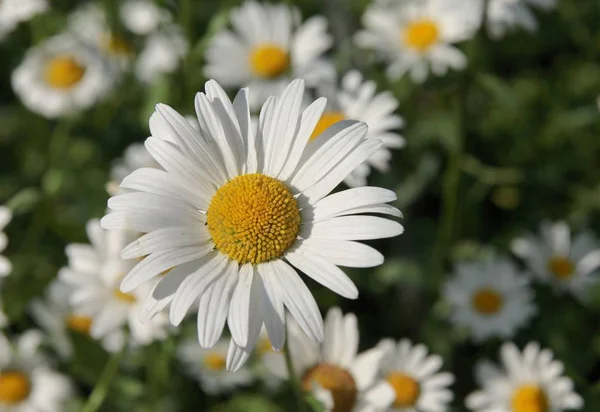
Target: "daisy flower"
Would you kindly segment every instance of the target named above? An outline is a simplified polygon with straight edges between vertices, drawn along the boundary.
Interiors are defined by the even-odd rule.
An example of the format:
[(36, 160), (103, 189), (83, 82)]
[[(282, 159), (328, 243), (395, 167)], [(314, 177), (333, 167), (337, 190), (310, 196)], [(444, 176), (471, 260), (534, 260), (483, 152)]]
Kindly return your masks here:
[(311, 87), (317, 84), (329, 73), (329, 66), (318, 59), (331, 47), (333, 41), (331, 36), (327, 34), (327, 20), (321, 16), (314, 16), (301, 23), (298, 9), (282, 4), (272, 4), (247, 1), (242, 6), (231, 11), (231, 20), (232, 30), (226, 29), (214, 35), (207, 49), (205, 56), (207, 63), (205, 70), (206, 75), (217, 80), (225, 87), (237, 87), (249, 85), (253, 93), (250, 102), (252, 108), (258, 108), (270, 95), (279, 94), (293, 77), (304, 78)]
[(549, 283), (559, 291), (568, 291), (580, 299), (585, 300), (589, 285), (597, 281), (595, 274), (600, 267), (600, 248), (597, 241), (591, 233), (585, 232), (575, 236), (573, 240), (568, 225), (562, 221), (552, 223), (547, 221), (541, 224), (539, 237), (530, 233), (513, 241), (511, 246), (513, 253), (524, 260), (533, 276), (544, 282)]
[(382, 6), (375, 3), (367, 9), (362, 18), (365, 29), (357, 34), (355, 38), (357, 44), (361, 47), (373, 49), (388, 62), (387, 73), (390, 78), (399, 78), (408, 72), (414, 82), (420, 83), (426, 80), (430, 70), (435, 75), (445, 75), (448, 69), (463, 70), (467, 64), (466, 56), (452, 44), (469, 39), (474, 36), (477, 26), (471, 23), (471, 12), (466, 13), (466, 7), (461, 7), (461, 4), (444, 0), (410, 0), (397, 2), (392, 6)]
[(224, 393), (231, 392), (240, 387), (246, 386), (252, 382), (254, 378), (253, 375), (247, 367), (243, 367), (235, 372), (226, 370), (226, 361), (230, 343), (228, 339), (221, 338), (211, 349), (202, 348), (198, 343), (197, 339), (185, 340), (181, 343), (178, 352), (178, 357), (180, 362), (190, 375), (198, 381), (203, 391), (210, 395), (214, 395)]
[(47, 0), (2, 0), (0, 3), (0, 41), (4, 39), (8, 33), (15, 29), (17, 25), (21, 22), (27, 21), (36, 15), (45, 12), (49, 6)]
[[(535, 7), (548, 12), (556, 6), (556, 0), (488, 0), (487, 5), (486, 16), (487, 30), (491, 37), (497, 39), (505, 36), (511, 30), (519, 27), (533, 33), (537, 28), (537, 22), (534, 14), (530, 7)], [(479, 10), (483, 7), (483, 0), (476, 0), (480, 3)]]
[[(290, 322), (289, 329), (290, 337), (289, 346), (294, 372), (300, 380), (305, 391), (310, 392), (324, 405), (327, 411), (344, 412), (355, 412), (379, 410), (387, 410), (394, 400), (394, 392), (391, 386), (378, 378), (380, 362), (384, 353), (381, 348), (374, 348), (358, 354), (359, 336), (356, 316), (352, 314), (343, 315), (340, 309), (336, 307), (328, 311), (325, 321), (325, 334), (323, 343), (319, 344), (302, 332), (295, 323)], [(289, 379), (283, 354), (273, 354), (265, 358), (265, 364), (271, 372), (282, 379)]]
[(439, 372), (442, 366), (442, 358), (435, 354), (428, 355), (428, 349), (422, 344), (414, 345), (406, 338), (397, 343), (389, 339), (385, 339), (378, 345), (384, 353), (381, 363), (381, 374), (394, 390), (395, 394), (395, 400), (390, 410), (398, 412), (437, 412), (447, 410), (453, 397), (452, 392), (447, 388), (454, 382), (454, 376), (447, 372)]
[(41, 342), (43, 338), (42, 334), (34, 330), (29, 330), (22, 334), (11, 343), (4, 334), (0, 334), (0, 409), (4, 412), (61, 412), (65, 410), (67, 401), (72, 398), (72, 385), (67, 377), (51, 369), (39, 352)]
[(12, 73), (12, 85), (15, 92), (27, 108), (47, 118), (53, 118), (67, 115), (75, 111), (89, 108), (99, 101), (110, 89), (114, 80), (113, 74), (104, 61), (99, 55), (70, 36), (63, 34), (52, 38), (29, 50), (24, 60)]
[[(92, 323), (92, 317), (75, 313), (69, 303), (73, 290), (66, 284), (56, 279), (50, 283), (43, 299), (36, 299), (31, 303), (30, 312), (37, 325), (44, 330), (51, 346), (62, 359), (70, 359), (74, 351), (69, 331), (83, 334), (89, 337)], [(103, 348), (109, 352), (119, 351), (124, 346), (125, 335), (123, 330), (115, 329), (106, 335), (101, 341)]]
[(573, 383), (571, 379), (563, 375), (564, 367), (560, 361), (554, 359), (553, 353), (547, 349), (541, 349), (538, 343), (532, 342), (527, 345), (521, 353), (513, 343), (506, 343), (501, 346), (500, 353), (502, 368), (487, 364), (478, 371), (481, 389), (469, 395), (466, 400), (467, 407), (476, 412), (560, 412), (567, 409), (582, 409), (584, 400), (573, 389)]
[(326, 84), (320, 92), (328, 98), (328, 107), (316, 126), (311, 139), (315, 138), (329, 127), (338, 122), (345, 119), (359, 120), (367, 124), (369, 128), (367, 138), (380, 139), (383, 143), (381, 149), (374, 153), (367, 161), (360, 165), (348, 175), (344, 182), (351, 187), (367, 185), (367, 178), (372, 167), (383, 173), (388, 171), (391, 158), (390, 150), (404, 147), (405, 139), (393, 131), (404, 126), (404, 120), (394, 112), (398, 109), (398, 101), (390, 91), (376, 93), (376, 85), (374, 81), (365, 81), (361, 73), (353, 69), (342, 78), (340, 87), (327, 88)]
[(59, 273), (59, 279), (71, 288), (70, 302), (75, 313), (92, 319), (89, 332), (94, 339), (101, 339), (127, 325), (130, 332), (130, 344), (135, 345), (146, 345), (155, 340), (163, 340), (167, 335), (168, 319), (165, 313), (158, 313), (151, 321), (143, 322), (140, 318), (144, 309), (142, 302), (151, 294), (152, 286), (150, 282), (130, 293), (120, 292), (119, 287), (121, 280), (136, 262), (119, 258), (119, 254), (124, 245), (136, 238), (136, 233), (120, 231), (106, 231), (101, 228), (98, 220), (93, 220), (87, 223), (87, 233), (91, 244), (69, 244), (66, 249), (69, 266), (61, 269)]
[(160, 76), (166, 74), (174, 72), (179, 66), (181, 61), (188, 51), (188, 45), (187, 41), (179, 29), (173, 26), (172, 28), (158, 31), (149, 35), (143, 48), (138, 57), (135, 68), (135, 73), (139, 80), (145, 83), (150, 83)]
[[(9, 224), (12, 219), (12, 212), (8, 207), (4, 206), (0, 206), (0, 253), (4, 251), (8, 244), (8, 239), (7, 235), (3, 232), (4, 228)], [(0, 255), (0, 277), (4, 277), (10, 274), (12, 270), (12, 265), (10, 261), (4, 256)]]
[(198, 336), (201, 347), (211, 347), (219, 340), (226, 320), (234, 341), (227, 367), (234, 369), (243, 363), (255, 345), (263, 322), (275, 349), (282, 349), (285, 337), (284, 306), (312, 339), (323, 340), (322, 319), (315, 300), (294, 267), (341, 296), (354, 299), (358, 296), (357, 287), (337, 266), (370, 267), (383, 263), (383, 256), (374, 249), (354, 241), (397, 236), (404, 230), (398, 222), (380, 217), (359, 215), (365, 213), (402, 216), (398, 210), (386, 203), (397, 199), (393, 191), (372, 187), (355, 188), (327, 196), (348, 174), (380, 148), (381, 141), (366, 138), (367, 125), (346, 120), (332, 127), (309, 145), (308, 141), (326, 105), (325, 99), (319, 99), (301, 112), (300, 108), (304, 94), (304, 81), (295, 79), (279, 96), (271, 96), (262, 108), (257, 133), (251, 129), (247, 89), (242, 89), (232, 103), (217, 82), (211, 80), (206, 83), (206, 93), (197, 93), (195, 104), (201, 132), (196, 131), (185, 118), (168, 106), (159, 104), (150, 120), (151, 137), (146, 140), (146, 148), (165, 170), (146, 168), (138, 169), (124, 179), (120, 187), (137, 191), (113, 196), (108, 203), (111, 212), (101, 220), (105, 229), (128, 229), (146, 233), (123, 250), (121, 256), (126, 259), (143, 258), (122, 281), (121, 290), (128, 293), (170, 268), (157, 284), (152, 297), (160, 301), (171, 299), (170, 320), (175, 326), (181, 322), (192, 305), (199, 299)]
[(161, 24), (171, 23), (172, 17), (170, 13), (166, 10), (157, 6), (153, 1), (145, 0), (125, 0), (122, 4), (119, 10), (119, 14), (124, 26), (133, 33), (141, 36), (148, 35), (158, 30)]
[(530, 287), (528, 278), (518, 273), (514, 264), (506, 259), (499, 259), (457, 264), (455, 277), (446, 282), (443, 292), (444, 297), (452, 306), (451, 320), (457, 327), (465, 327), (469, 329), (473, 340), (480, 342), (495, 336), (506, 338), (513, 337), (517, 330), (527, 325), (537, 311), (533, 301), (534, 293)]

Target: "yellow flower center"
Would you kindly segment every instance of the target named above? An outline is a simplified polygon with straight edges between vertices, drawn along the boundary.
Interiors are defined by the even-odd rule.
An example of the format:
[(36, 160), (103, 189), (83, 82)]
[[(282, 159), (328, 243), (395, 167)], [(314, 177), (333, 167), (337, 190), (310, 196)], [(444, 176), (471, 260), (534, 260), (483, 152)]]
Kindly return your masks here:
[(91, 328), (92, 320), (90, 317), (72, 314), (67, 317), (66, 322), (68, 328), (77, 332), (84, 334), (89, 334)]
[(501, 295), (497, 292), (491, 289), (484, 288), (474, 293), (472, 300), (472, 307), (480, 313), (486, 315), (490, 315), (498, 312), (501, 308), (503, 304), (503, 299)]
[(118, 35), (113, 34), (109, 34), (104, 36), (101, 42), (101, 48), (110, 54), (115, 55), (124, 56), (132, 54), (132, 48), (130, 44), (122, 37)]
[(260, 174), (248, 174), (234, 178), (218, 189), (211, 201), (207, 213), (207, 225), (216, 249), (241, 264), (248, 263), (256, 264), (280, 257), (294, 242), (300, 226), (300, 213), (295, 199), (287, 187), (279, 180)]
[(265, 78), (274, 78), (283, 74), (289, 69), (290, 61), (288, 52), (279, 46), (274, 44), (264, 44), (255, 48), (251, 51), (249, 59), (252, 72), (257, 76)]
[(308, 392), (312, 389), (314, 383), (331, 392), (333, 398), (334, 404), (332, 412), (350, 412), (353, 408), (356, 402), (357, 394), (356, 382), (350, 373), (344, 369), (332, 364), (323, 363), (315, 366), (307, 371), (302, 380), (304, 390)]
[(565, 257), (561, 256), (556, 256), (549, 259), (548, 266), (549, 270), (554, 276), (560, 280), (566, 280), (573, 276), (575, 269), (574, 265), (571, 260)]
[(262, 356), (269, 353), (273, 353), (275, 352), (273, 348), (272, 347), (270, 340), (266, 337), (262, 338), (260, 338), (256, 346), (256, 349), (259, 356)]
[(332, 112), (327, 112), (323, 114), (321, 118), (318, 122), (311, 136), (310, 137), (309, 141), (313, 140), (321, 134), (327, 129), (338, 122), (346, 119), (343, 113), (334, 111)]
[(215, 352), (210, 352), (203, 357), (203, 362), (205, 367), (213, 371), (221, 371), (225, 369), (226, 365), (226, 358), (222, 354)]
[(523, 385), (516, 389), (513, 395), (511, 403), (513, 412), (549, 412), (549, 406), (547, 398), (542, 389), (534, 385)]
[(28, 397), (31, 389), (31, 383), (28, 377), (24, 373), (16, 371), (8, 371), (6, 372), (0, 373), (0, 405), (14, 405), (20, 403)]
[(415, 379), (401, 372), (392, 372), (387, 377), (387, 382), (391, 385), (395, 392), (396, 397), (394, 403), (394, 407), (406, 407), (413, 406), (419, 398), (420, 392), (420, 385)]
[(44, 72), (44, 78), (47, 84), (53, 88), (66, 90), (73, 87), (83, 78), (86, 68), (73, 58), (68, 56), (57, 56), (50, 60), (46, 65)]
[(439, 39), (439, 31), (438, 26), (434, 21), (427, 19), (422, 19), (410, 23), (404, 28), (403, 35), (404, 44), (420, 52), (426, 51), (428, 49)]
[(132, 304), (136, 302), (136, 298), (133, 294), (129, 293), (125, 293), (121, 291), (118, 289), (114, 289), (113, 292), (114, 297), (120, 301), (121, 301), (128, 304)]

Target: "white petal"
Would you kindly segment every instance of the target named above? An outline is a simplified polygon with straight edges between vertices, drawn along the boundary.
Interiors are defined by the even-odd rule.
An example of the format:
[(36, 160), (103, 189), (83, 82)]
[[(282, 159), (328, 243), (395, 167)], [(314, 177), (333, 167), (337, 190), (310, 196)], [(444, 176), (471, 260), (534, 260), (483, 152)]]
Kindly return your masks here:
[(248, 263), (241, 267), (239, 273), (238, 281), (232, 296), (227, 321), (232, 336), (232, 340), (240, 347), (246, 347), (248, 343), (248, 337), (250, 298), (253, 281), (253, 274), (252, 265)]
[(172, 227), (155, 230), (140, 237), (128, 245), (122, 251), (120, 256), (124, 259), (131, 259), (145, 256), (158, 251), (162, 250), (192, 246), (196, 246), (200, 249), (205, 249), (207, 254), (215, 246), (209, 240), (211, 235), (205, 231), (197, 230), (182, 226), (180, 227)]
[(303, 227), (300, 236), (304, 238), (338, 239), (345, 240), (364, 240), (384, 238), (396, 236), (403, 233), (404, 229), (399, 223), (391, 220), (372, 216), (342, 216), (313, 224), (312, 227)]
[(600, 249), (588, 253), (578, 262), (577, 267), (577, 273), (584, 275), (589, 275), (600, 267)]
[(373, 384), (379, 369), (379, 366), (382, 355), (381, 349), (373, 348), (358, 355), (354, 364), (351, 369), (352, 374), (355, 379), (358, 391), (361, 391), (367, 388)]
[(345, 211), (360, 207), (395, 201), (397, 197), (393, 191), (376, 187), (359, 187), (346, 190), (333, 194), (322, 199), (315, 204), (311, 216), (313, 221), (317, 221), (345, 214)]
[(228, 371), (235, 372), (239, 370), (245, 363), (249, 357), (251, 352), (248, 351), (238, 345), (231, 339), (226, 359), (227, 369)]
[(266, 329), (273, 348), (278, 351), (282, 350), (284, 345), (286, 332), (285, 327), (285, 318), (284, 305), (276, 283), (273, 278), (276, 276), (271, 266), (268, 264), (258, 264), (257, 269), (259, 274), (258, 281), (258, 285), (262, 292), (262, 297), (260, 300), (261, 308)]
[(384, 258), (382, 254), (372, 247), (356, 242), (343, 240), (333, 239), (307, 238), (309, 239), (300, 240), (296, 242), (300, 250), (306, 250), (323, 257), (335, 265), (346, 267), (372, 267), (380, 265), (384, 262)]

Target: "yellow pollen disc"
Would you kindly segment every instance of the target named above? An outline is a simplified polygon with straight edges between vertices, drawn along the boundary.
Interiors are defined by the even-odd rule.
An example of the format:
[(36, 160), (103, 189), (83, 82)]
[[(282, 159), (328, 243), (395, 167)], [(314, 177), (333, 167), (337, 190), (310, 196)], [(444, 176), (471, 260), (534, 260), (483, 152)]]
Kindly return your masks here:
[(342, 112), (325, 112), (322, 116), (318, 122), (312, 134), (309, 139), (309, 142), (313, 140), (321, 134), (327, 129), (338, 122), (346, 119)]
[(92, 320), (90, 317), (71, 314), (67, 317), (66, 322), (68, 328), (75, 331), (85, 334), (89, 334), (91, 328)]
[(136, 302), (136, 297), (132, 294), (123, 292), (118, 289), (114, 289), (113, 292), (114, 297), (123, 302), (130, 304), (132, 304)]
[(512, 412), (549, 412), (549, 407), (548, 400), (542, 389), (534, 385), (523, 385), (516, 389), (511, 400)]
[(491, 315), (498, 312), (502, 308), (503, 304), (503, 299), (501, 295), (497, 292), (491, 289), (482, 289), (473, 294), (472, 300), (472, 305), (475, 310), (484, 315)]
[(24, 373), (16, 371), (8, 371), (0, 374), (0, 405), (14, 405), (20, 403), (28, 397), (31, 389), (31, 383), (28, 377)]
[(212, 199), (207, 212), (207, 225), (216, 249), (241, 264), (249, 263), (256, 264), (278, 258), (294, 243), (300, 226), (300, 213), (295, 199), (287, 187), (279, 180), (260, 174), (248, 174), (234, 178), (218, 189)]
[(427, 19), (422, 19), (409, 23), (404, 30), (402, 34), (404, 42), (406, 45), (420, 52), (426, 51), (428, 49), (439, 39), (439, 30), (437, 25), (434, 21)]
[(306, 392), (310, 391), (315, 383), (330, 391), (333, 397), (334, 405), (332, 412), (351, 412), (356, 402), (357, 394), (356, 382), (350, 373), (344, 369), (332, 364), (323, 363), (315, 366), (307, 371), (302, 380), (303, 387)]
[(387, 382), (391, 385), (395, 392), (396, 397), (394, 403), (394, 407), (409, 407), (415, 405), (420, 395), (420, 385), (415, 379), (401, 372), (392, 372), (386, 378)]
[(86, 68), (73, 58), (68, 56), (57, 56), (47, 62), (44, 72), (44, 79), (47, 84), (53, 88), (66, 90), (76, 85), (84, 76)]
[(206, 367), (211, 370), (216, 371), (220, 371), (225, 369), (226, 365), (226, 358), (219, 353), (214, 352), (210, 352), (203, 357), (203, 362)]
[(290, 61), (288, 52), (276, 44), (264, 44), (254, 48), (250, 54), (249, 61), (252, 72), (257, 76), (267, 78), (273, 78), (281, 75), (289, 69)]
[(120, 36), (113, 34), (105, 35), (101, 41), (101, 45), (104, 50), (110, 54), (115, 55), (128, 55), (132, 54), (132, 48), (126, 40)]
[(565, 280), (570, 278), (574, 274), (575, 270), (573, 263), (569, 259), (565, 257), (560, 256), (556, 256), (549, 259), (548, 268), (553, 275), (560, 280)]

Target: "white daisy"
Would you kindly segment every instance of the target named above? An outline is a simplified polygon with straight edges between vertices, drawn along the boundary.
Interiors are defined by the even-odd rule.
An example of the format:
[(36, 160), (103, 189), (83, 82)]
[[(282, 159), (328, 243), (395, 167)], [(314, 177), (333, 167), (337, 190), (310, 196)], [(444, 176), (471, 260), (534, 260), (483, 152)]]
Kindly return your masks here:
[(63, 412), (65, 408), (65, 403), (72, 398), (72, 385), (67, 377), (51, 369), (39, 352), (40, 345), (43, 337), (38, 331), (30, 330), (21, 335), (12, 342), (7, 339), (4, 334), (0, 334), (0, 409), (4, 412)]
[(247, 367), (243, 367), (235, 372), (226, 370), (226, 362), (229, 345), (229, 339), (222, 338), (211, 349), (204, 349), (198, 343), (197, 339), (186, 340), (181, 343), (178, 352), (178, 358), (190, 375), (196, 379), (205, 393), (212, 395), (229, 392), (249, 384), (253, 381), (254, 377)]
[(595, 274), (600, 267), (600, 247), (594, 236), (588, 232), (581, 233), (571, 240), (571, 233), (567, 224), (562, 221), (553, 223), (547, 222), (542, 223), (539, 236), (530, 233), (513, 241), (511, 247), (514, 253), (525, 261), (532, 275), (544, 282), (549, 283), (560, 291), (567, 291), (585, 301), (590, 284), (597, 282)]
[(27, 21), (36, 15), (45, 12), (49, 6), (47, 0), (2, 0), (0, 3), (0, 42), (10, 32), (15, 29), (17, 25), (21, 22)]
[(119, 290), (120, 281), (136, 262), (123, 260), (118, 256), (123, 246), (135, 239), (136, 234), (132, 232), (103, 230), (96, 219), (87, 223), (87, 235), (92, 244), (69, 244), (66, 249), (69, 262), (69, 266), (61, 269), (58, 278), (73, 289), (69, 300), (76, 314), (92, 318), (90, 334), (94, 339), (100, 339), (127, 325), (130, 332), (130, 344), (135, 345), (146, 345), (155, 340), (163, 340), (167, 335), (168, 319), (166, 313), (159, 313), (150, 321), (143, 323), (141, 319), (143, 307), (142, 302), (151, 294), (153, 284), (147, 283), (131, 293), (124, 293)]
[(513, 343), (505, 343), (501, 348), (500, 353), (502, 364), (501, 370), (490, 364), (483, 365), (478, 372), (482, 389), (473, 393), (467, 397), (466, 402), (467, 407), (476, 412), (560, 412), (567, 409), (582, 409), (584, 400), (574, 390), (572, 380), (563, 375), (564, 367), (560, 361), (554, 359), (553, 353), (547, 349), (541, 349), (538, 343), (532, 342), (527, 345), (521, 353)]
[[(75, 313), (69, 303), (73, 290), (66, 284), (56, 279), (50, 283), (46, 291), (44, 299), (35, 299), (30, 306), (31, 314), (38, 326), (42, 328), (48, 337), (50, 345), (63, 359), (70, 359), (73, 353), (73, 346), (68, 330), (89, 336), (92, 323), (92, 317)], [(106, 335), (102, 340), (102, 347), (109, 352), (116, 352), (123, 347), (125, 336), (124, 331), (116, 329)]]
[(361, 73), (356, 70), (352, 70), (343, 77), (339, 89), (335, 85), (331, 87), (324, 84), (320, 92), (328, 98), (328, 107), (316, 126), (311, 139), (315, 138), (333, 124), (345, 119), (350, 119), (362, 121), (370, 127), (366, 138), (380, 139), (383, 143), (381, 149), (376, 152), (364, 163), (357, 167), (344, 181), (348, 185), (353, 187), (366, 185), (371, 166), (383, 173), (388, 171), (391, 158), (390, 149), (404, 147), (405, 139), (393, 131), (404, 126), (404, 120), (394, 112), (398, 109), (398, 102), (391, 92), (387, 91), (376, 94), (376, 85), (374, 81), (364, 81)]
[(12, 73), (12, 85), (15, 92), (27, 108), (46, 117), (51, 118), (67, 115), (75, 111), (85, 109), (93, 105), (109, 91), (114, 81), (114, 75), (100, 56), (92, 50), (85, 46), (69, 35), (58, 35), (29, 50), (24, 60)]
[(299, 12), (296, 8), (281, 4), (258, 3), (253, 1), (247, 1), (241, 7), (233, 9), (230, 15), (233, 30), (224, 30), (215, 35), (208, 46), (205, 56), (207, 63), (205, 70), (206, 75), (217, 80), (225, 87), (237, 87), (249, 85), (252, 93), (250, 104), (252, 108), (257, 108), (271, 95), (280, 93), (292, 77), (304, 78), (309, 86), (315, 85), (330, 72), (319, 58), (332, 46), (332, 37), (327, 34), (327, 20), (321, 16), (314, 16), (301, 23)]
[(445, 75), (448, 69), (462, 70), (467, 66), (466, 56), (452, 44), (467, 40), (473, 36), (477, 27), (472, 21), (471, 12), (466, 13), (466, 7), (462, 7), (460, 3), (469, 1), (449, 2), (445, 0), (408, 0), (397, 2), (392, 6), (382, 6), (375, 3), (367, 9), (362, 18), (365, 29), (357, 34), (355, 39), (359, 46), (374, 49), (388, 62), (387, 75), (392, 78), (398, 78), (409, 72), (413, 82), (421, 83), (428, 77), (429, 70), (436, 75)]
[[(380, 362), (384, 353), (381, 348), (374, 348), (358, 354), (359, 336), (356, 316), (352, 314), (343, 315), (340, 309), (336, 307), (328, 311), (325, 321), (325, 334), (323, 343), (319, 344), (305, 334), (291, 321), (289, 325), (289, 348), (295, 375), (299, 377), (305, 391), (310, 392), (324, 405), (327, 411), (343, 412), (382, 411), (391, 406), (395, 396), (391, 385), (378, 378)], [(264, 357), (265, 364), (271, 372), (282, 379), (287, 379), (288, 375), (283, 354), (274, 353)]]
[[(510, 31), (520, 27), (530, 32), (536, 31), (537, 27), (536, 17), (530, 8), (535, 7), (548, 12), (556, 6), (556, 0), (487, 0), (486, 18), (487, 30), (491, 37), (495, 39), (503, 37)], [(482, 16), (483, 0), (474, 0), (474, 5), (478, 12), (478, 16)]]
[(482, 341), (494, 336), (509, 338), (515, 335), (517, 330), (528, 324), (537, 311), (533, 301), (534, 293), (530, 287), (528, 278), (518, 273), (514, 264), (506, 259), (497, 259), (457, 264), (455, 277), (446, 282), (443, 293), (444, 297), (452, 306), (451, 320), (456, 326), (469, 328), (472, 338), (476, 341)]
[(151, 82), (161, 75), (174, 72), (179, 66), (182, 59), (186, 54), (188, 50), (188, 45), (187, 41), (181, 32), (174, 25), (172, 27), (150, 34), (146, 40), (145, 45), (138, 57), (135, 68), (136, 75), (140, 81), (147, 83)]
[(147, 35), (156, 31), (161, 24), (169, 23), (172, 21), (172, 17), (168, 11), (157, 6), (153, 1), (145, 0), (125, 0), (122, 4), (119, 10), (120, 17), (123, 24), (128, 30), (137, 35)]
[[(158, 282), (153, 297), (158, 300), (171, 299), (170, 320), (176, 326), (199, 297), (198, 331), (200, 344), (209, 348), (217, 342), (227, 319), (234, 343), (227, 367), (234, 369), (243, 363), (256, 343), (262, 324), (266, 326), (271, 343), (278, 350), (283, 347), (285, 336), (284, 311), (285, 306), (310, 337), (319, 341), (323, 339), (322, 318), (313, 297), (294, 267), (345, 298), (357, 298), (357, 286), (336, 266), (369, 267), (381, 264), (384, 257), (373, 248), (353, 241), (397, 236), (404, 230), (398, 222), (380, 217), (357, 215), (367, 213), (402, 216), (398, 210), (386, 203), (397, 199), (393, 191), (372, 187), (355, 188), (327, 196), (348, 174), (380, 148), (381, 141), (366, 138), (367, 126), (363, 123), (348, 121), (338, 123), (307, 146), (309, 138), (325, 107), (326, 99), (319, 99), (301, 113), (300, 108), (304, 92), (304, 81), (294, 80), (280, 96), (271, 96), (262, 108), (257, 134), (251, 131), (247, 89), (242, 89), (232, 103), (219, 85), (213, 80), (206, 82), (206, 93), (196, 95), (196, 108), (201, 131), (196, 131), (185, 118), (166, 105), (158, 105), (150, 120), (151, 135), (145, 146), (166, 171), (147, 168), (137, 170), (124, 179), (120, 186), (139, 192), (114, 195), (107, 204), (112, 211), (101, 220), (106, 229), (126, 228), (147, 233), (123, 250), (122, 257), (128, 259), (145, 257), (124, 279), (120, 289), (128, 293), (168, 269), (172, 270)], [(169, 136), (177, 145), (165, 141)]]
[[(8, 239), (7, 235), (3, 232), (4, 228), (9, 224), (12, 219), (12, 212), (8, 207), (4, 206), (0, 206), (0, 253), (4, 251), (8, 244)], [(0, 255), (0, 277), (4, 277), (10, 274), (12, 270), (12, 265), (10, 261), (4, 256)]]
[(391, 385), (395, 393), (395, 400), (390, 410), (398, 412), (438, 412), (447, 410), (453, 397), (452, 393), (448, 388), (454, 381), (454, 376), (448, 372), (439, 372), (442, 366), (442, 357), (435, 354), (428, 355), (428, 349), (422, 344), (414, 345), (406, 338), (397, 343), (390, 339), (384, 339), (378, 346), (383, 350), (384, 355), (381, 361), (381, 372), (384, 379)]

